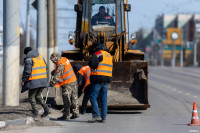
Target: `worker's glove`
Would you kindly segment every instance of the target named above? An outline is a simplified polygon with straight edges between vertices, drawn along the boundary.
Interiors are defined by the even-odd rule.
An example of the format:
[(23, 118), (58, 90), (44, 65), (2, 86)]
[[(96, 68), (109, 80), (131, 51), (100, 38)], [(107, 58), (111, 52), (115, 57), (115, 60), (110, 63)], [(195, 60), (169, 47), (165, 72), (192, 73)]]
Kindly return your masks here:
[(55, 75), (54, 74), (54, 70), (52, 71), (51, 72), (51, 76)]

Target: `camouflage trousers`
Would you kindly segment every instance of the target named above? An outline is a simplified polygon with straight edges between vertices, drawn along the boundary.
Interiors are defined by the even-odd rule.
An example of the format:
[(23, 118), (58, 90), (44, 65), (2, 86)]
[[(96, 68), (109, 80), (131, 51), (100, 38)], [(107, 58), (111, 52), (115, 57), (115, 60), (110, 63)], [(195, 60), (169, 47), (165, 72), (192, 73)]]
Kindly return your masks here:
[(35, 105), (37, 105), (36, 100), (41, 104), (43, 108), (46, 108), (47, 106), (41, 96), (41, 94), (44, 88), (43, 87), (41, 88), (37, 88), (29, 90), (28, 96), (30, 101), (30, 103), (32, 107), (33, 110), (37, 110), (37, 106)]
[(77, 93), (78, 86), (76, 81), (62, 86), (61, 85), (62, 91), (62, 96), (64, 105), (63, 114), (64, 115), (68, 117), (70, 116), (70, 106), (72, 110), (72, 115), (76, 116), (79, 115), (78, 97), (78, 91)]

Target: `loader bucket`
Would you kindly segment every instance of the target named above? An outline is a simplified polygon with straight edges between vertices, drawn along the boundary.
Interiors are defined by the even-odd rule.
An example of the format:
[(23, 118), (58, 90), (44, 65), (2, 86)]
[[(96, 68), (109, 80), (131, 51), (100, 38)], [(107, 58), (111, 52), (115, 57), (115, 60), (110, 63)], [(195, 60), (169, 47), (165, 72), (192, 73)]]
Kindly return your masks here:
[[(114, 62), (113, 65), (113, 72), (112, 81), (109, 87), (108, 94), (108, 109), (113, 109), (118, 110), (125, 109), (129, 110), (130, 109), (142, 109), (144, 110), (150, 107), (148, 99), (148, 80), (147, 82), (148, 76), (148, 66), (147, 62), (142, 61), (140, 62), (128, 61), (124, 61), (122, 62)], [(63, 104), (62, 100), (62, 96), (60, 90), (61, 89), (56, 89), (56, 96), (55, 98), (56, 104), (60, 105)], [(79, 63), (83, 65), (87, 65), (89, 63), (87, 62), (76, 61), (71, 63), (73, 65), (72, 66), (77, 63)], [(81, 105), (82, 98), (79, 98), (79, 105)], [(89, 101), (88, 104), (88, 108), (92, 107), (91, 106)]]
[(140, 62), (128, 61), (124, 61), (122, 62), (117, 62), (113, 63), (113, 75), (111, 84), (110, 88), (108, 92), (108, 108), (113, 109), (146, 109), (150, 107), (148, 99), (148, 66), (147, 62), (139, 61)]

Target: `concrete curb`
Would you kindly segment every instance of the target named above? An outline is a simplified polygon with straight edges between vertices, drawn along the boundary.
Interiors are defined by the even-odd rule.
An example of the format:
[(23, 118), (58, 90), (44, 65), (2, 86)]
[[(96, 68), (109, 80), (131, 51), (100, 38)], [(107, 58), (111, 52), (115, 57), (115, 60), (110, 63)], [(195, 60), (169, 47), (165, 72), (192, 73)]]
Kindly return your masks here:
[(26, 117), (28, 118), (23, 118), (14, 120), (0, 121), (0, 128), (2, 128), (8, 125), (26, 125), (34, 122), (34, 118), (32, 117)]

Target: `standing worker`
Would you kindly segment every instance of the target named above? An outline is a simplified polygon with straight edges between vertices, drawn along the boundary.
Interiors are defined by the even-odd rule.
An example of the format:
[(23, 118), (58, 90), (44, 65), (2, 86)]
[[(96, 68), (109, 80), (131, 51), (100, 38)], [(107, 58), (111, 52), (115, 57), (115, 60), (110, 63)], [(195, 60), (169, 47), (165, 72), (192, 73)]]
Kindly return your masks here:
[(38, 115), (38, 111), (36, 105), (36, 99), (41, 104), (44, 109), (44, 113), (40, 116), (42, 117), (46, 117), (46, 116), (51, 113), (48, 107), (41, 96), (42, 92), (45, 87), (47, 87), (47, 72), (46, 63), (42, 56), (36, 51), (34, 49), (33, 51), (31, 47), (27, 47), (24, 49), (24, 53), (26, 56), (24, 60), (24, 69), (22, 79), (22, 89), (21, 93), (25, 92), (25, 91), (29, 90), (28, 96), (29, 96), (30, 103), (32, 107), (32, 112), (35, 117), (39, 116)]
[[(97, 42), (93, 44), (94, 50), (95, 53), (93, 54), (92, 58), (89, 62), (89, 65), (91, 69), (91, 72), (90, 81), (92, 85), (90, 93), (90, 99), (92, 106), (92, 119), (90, 120), (87, 121), (91, 123), (94, 122), (106, 122), (107, 112), (107, 98), (108, 86), (111, 81), (112, 76), (112, 72), (113, 66), (112, 58), (111, 54), (107, 52), (107, 47), (103, 44), (99, 42)], [(101, 114), (100, 116), (97, 99), (99, 93), (101, 97)]]
[(90, 67), (88, 66), (83, 66), (80, 64), (75, 64), (73, 68), (75, 73), (76, 73), (76, 75), (78, 82), (79, 89), (78, 90), (78, 97), (80, 97), (83, 92), (84, 94), (82, 104), (82, 106), (80, 110), (81, 115), (82, 114), (85, 114), (86, 112), (87, 105), (88, 101), (90, 98), (90, 87), (91, 89), (90, 80), (90, 73), (91, 75)]
[[(67, 58), (63, 57), (61, 59), (61, 56), (57, 53), (53, 53), (50, 57), (50, 59), (56, 66), (55, 70), (52, 73), (52, 78), (51, 76), (50, 86), (60, 87), (62, 88), (62, 94), (64, 106), (63, 112), (63, 116), (62, 116), (56, 119), (60, 120), (65, 120), (74, 119), (79, 117), (78, 103), (77, 98), (78, 98), (77, 93), (77, 84), (76, 77), (72, 68), (71, 64)], [(72, 115), (70, 118), (70, 105), (72, 109)]]

